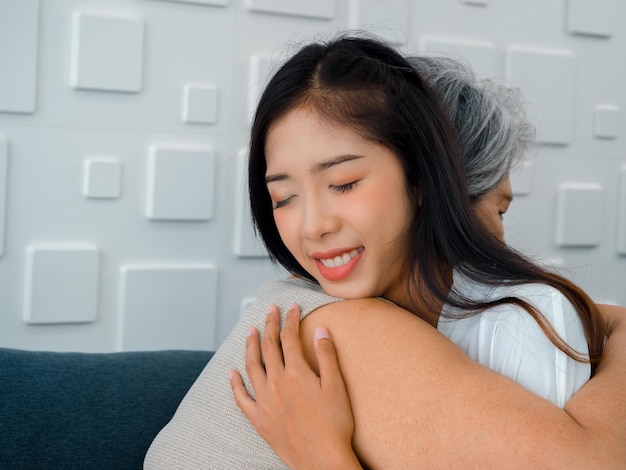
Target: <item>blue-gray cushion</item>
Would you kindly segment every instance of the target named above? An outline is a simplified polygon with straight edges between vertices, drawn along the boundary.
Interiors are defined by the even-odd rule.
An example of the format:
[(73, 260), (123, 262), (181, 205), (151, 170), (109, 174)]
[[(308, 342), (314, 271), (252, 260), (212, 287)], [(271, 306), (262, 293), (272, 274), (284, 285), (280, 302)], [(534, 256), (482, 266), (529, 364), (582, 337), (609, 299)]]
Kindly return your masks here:
[(147, 449), (159, 430), (169, 421), (183, 397), (214, 353), (206, 351), (162, 351), (111, 353), (104, 354), (39, 352), (0, 348), (0, 469), (140, 469)]

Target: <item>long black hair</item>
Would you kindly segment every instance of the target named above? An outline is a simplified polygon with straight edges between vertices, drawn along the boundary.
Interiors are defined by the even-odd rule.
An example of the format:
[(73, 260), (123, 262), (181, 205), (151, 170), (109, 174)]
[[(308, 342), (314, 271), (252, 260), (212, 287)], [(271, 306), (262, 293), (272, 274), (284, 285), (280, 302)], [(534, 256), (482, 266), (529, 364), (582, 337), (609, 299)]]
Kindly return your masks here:
[(446, 281), (451, 267), (476, 282), (487, 285), (515, 285), (535, 282), (547, 284), (561, 291), (578, 311), (584, 326), (589, 346), (589, 360), (595, 365), (602, 352), (607, 332), (596, 306), (582, 290), (566, 279), (539, 266), (501, 242), (487, 230), (475, 215), (465, 183), (456, 131), (437, 96), (425, 83), (401, 54), (379, 41), (369, 37), (346, 35), (325, 43), (315, 43), (304, 46), (281, 66), (269, 82), (258, 104), (251, 133), (249, 167), (249, 190), (253, 222), (272, 259), (297, 276), (316, 281), (296, 260), (282, 241), (274, 221), (271, 201), (265, 181), (266, 166), (265, 149), (267, 136), (273, 124), (297, 107), (307, 107), (330, 122), (349, 127), (367, 139), (381, 144), (392, 150), (403, 166), (407, 186), (420, 196), (409, 231), (410, 240), (407, 261), (411, 273), (407, 280), (407, 291), (438, 314), (435, 299), (463, 310), (465, 315), (472, 315), (495, 305), (510, 303), (522, 306), (535, 318), (553, 343), (571, 357), (580, 360), (587, 360), (563, 341), (542, 314), (522, 299), (508, 297), (489, 302), (472, 300), (450, 288)]

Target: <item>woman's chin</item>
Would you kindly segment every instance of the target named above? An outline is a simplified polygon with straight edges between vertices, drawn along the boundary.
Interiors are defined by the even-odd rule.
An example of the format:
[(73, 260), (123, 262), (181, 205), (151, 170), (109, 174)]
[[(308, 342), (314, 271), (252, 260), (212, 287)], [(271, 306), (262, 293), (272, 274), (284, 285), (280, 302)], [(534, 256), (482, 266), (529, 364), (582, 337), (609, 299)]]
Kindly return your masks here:
[(323, 282), (319, 283), (327, 294), (332, 296), (349, 300), (373, 297), (377, 297), (382, 294), (378, 292), (375, 292), (371, 289), (365, 289), (362, 287), (358, 288), (348, 285), (338, 285), (333, 283)]

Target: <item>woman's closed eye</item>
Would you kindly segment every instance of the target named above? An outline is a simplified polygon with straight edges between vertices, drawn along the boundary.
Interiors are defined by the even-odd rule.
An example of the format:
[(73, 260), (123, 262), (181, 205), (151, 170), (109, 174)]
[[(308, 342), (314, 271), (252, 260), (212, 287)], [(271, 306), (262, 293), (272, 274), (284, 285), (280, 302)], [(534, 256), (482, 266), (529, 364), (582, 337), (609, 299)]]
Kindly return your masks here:
[[(346, 193), (352, 190), (358, 184), (359, 180), (354, 181), (340, 185), (329, 185), (329, 188), (333, 191), (341, 194)], [(273, 210), (279, 209), (283, 207), (293, 200), (297, 195), (292, 195), (282, 199), (276, 200), (272, 200)]]
[(275, 210), (280, 208), (284, 206), (296, 196), (293, 195), (278, 201), (273, 201), (273, 209)]
[(358, 184), (358, 180), (352, 182), (341, 185), (332, 185), (328, 186), (334, 191), (340, 193), (345, 193), (350, 191)]

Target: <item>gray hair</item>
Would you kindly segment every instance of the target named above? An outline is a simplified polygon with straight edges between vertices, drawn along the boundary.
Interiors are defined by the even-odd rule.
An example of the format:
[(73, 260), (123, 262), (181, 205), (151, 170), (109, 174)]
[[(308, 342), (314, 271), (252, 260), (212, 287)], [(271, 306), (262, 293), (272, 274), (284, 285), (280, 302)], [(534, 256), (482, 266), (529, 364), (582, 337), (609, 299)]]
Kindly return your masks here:
[(440, 56), (415, 56), (406, 58), (416, 72), (420, 74), (441, 99), (457, 131), (461, 148), (463, 167), (467, 182), (468, 190), (472, 200), (477, 200), (495, 188), (509, 173), (512, 168), (523, 160), (535, 136), (535, 129), (527, 118), (520, 90), (502, 85), (490, 80), (477, 78), (469, 66), (453, 58)]

